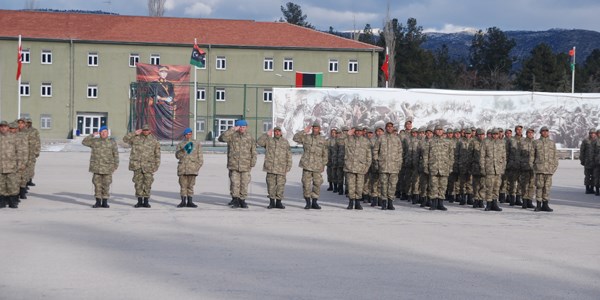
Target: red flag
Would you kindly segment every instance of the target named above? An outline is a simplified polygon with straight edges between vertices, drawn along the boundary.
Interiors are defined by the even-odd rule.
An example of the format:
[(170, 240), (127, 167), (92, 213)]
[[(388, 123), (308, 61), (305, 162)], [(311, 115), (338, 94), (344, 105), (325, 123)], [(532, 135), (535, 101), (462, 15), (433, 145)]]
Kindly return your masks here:
[(571, 56), (571, 57), (575, 55), (575, 49), (571, 49), (570, 51), (569, 49), (569, 56)]
[(390, 80), (389, 79), (389, 55), (386, 55), (386, 58), (381, 68), (385, 76), (386, 81)]
[(22, 50), (21, 39), (19, 38), (18, 50), (17, 63), (17, 69), (16, 78), (17, 82), (19, 80), (21, 76), (22, 64)]

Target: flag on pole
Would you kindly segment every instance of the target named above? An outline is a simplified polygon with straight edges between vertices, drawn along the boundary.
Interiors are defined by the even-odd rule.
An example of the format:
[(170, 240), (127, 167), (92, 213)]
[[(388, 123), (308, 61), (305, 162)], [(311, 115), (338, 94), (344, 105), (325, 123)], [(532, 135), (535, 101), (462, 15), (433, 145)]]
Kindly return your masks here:
[(190, 63), (190, 64), (200, 68), (204, 68), (205, 64), (205, 53), (195, 42), (191, 56)]
[(323, 73), (310, 73), (296, 72), (296, 87), (322, 87), (323, 81)]
[(384, 62), (381, 68), (385, 76), (385, 80), (388, 81), (389, 79), (389, 56), (390, 55), (386, 54), (386, 57)]
[(17, 66), (16, 81), (20, 80), (22, 67), (22, 51), (21, 36), (19, 36), (18, 47)]
[(574, 46), (573, 48), (569, 50), (569, 55), (571, 58), (571, 62), (570, 66), (572, 71), (576, 70), (575, 69), (575, 61), (576, 49)]

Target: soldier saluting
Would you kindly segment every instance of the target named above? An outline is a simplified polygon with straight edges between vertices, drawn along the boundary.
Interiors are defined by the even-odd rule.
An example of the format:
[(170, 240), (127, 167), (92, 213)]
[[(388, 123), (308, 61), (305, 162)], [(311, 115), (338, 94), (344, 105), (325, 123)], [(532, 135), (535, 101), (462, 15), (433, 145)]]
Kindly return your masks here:
[(134, 175), (132, 181), (134, 182), (135, 192), (138, 202), (134, 207), (138, 208), (143, 207), (150, 208), (149, 200), (151, 188), (154, 178), (153, 174), (157, 171), (161, 161), (160, 143), (151, 133), (149, 126), (146, 123), (142, 128), (128, 134), (123, 138), (123, 142), (127, 143), (132, 147), (130, 155), (129, 170), (133, 171)]
[(268, 209), (276, 208), (281, 209), (285, 209), (285, 207), (282, 203), (286, 180), (286, 174), (291, 170), (292, 162), (291, 152), (289, 143), (286, 139), (282, 137), (281, 127), (275, 127), (275, 128), (262, 135), (257, 141), (258, 145), (266, 149), (263, 171), (267, 172), (266, 178), (269, 202)]
[[(322, 173), (327, 163), (328, 155), (328, 144), (325, 138), (320, 135), (320, 124), (316, 121), (312, 126), (307, 126), (304, 131), (297, 132), (293, 137), (293, 141), (303, 145), (304, 152), (301, 158), (299, 165), (303, 170), (302, 175), (303, 195), (306, 202), (305, 209), (321, 209), (317, 202), (320, 195), (320, 187), (323, 182)], [(338, 189), (343, 188), (341, 185)]]
[(89, 167), (89, 172), (93, 173), (92, 181), (94, 185), (95, 192), (94, 192), (96, 203), (91, 207), (96, 208), (100, 207), (109, 208), (108, 202), (110, 186), (112, 182), (112, 175), (118, 167), (119, 163), (118, 147), (116, 141), (109, 137), (108, 128), (105, 126), (101, 126), (99, 131), (87, 136), (82, 142), (83, 145), (91, 148), (91, 155)]

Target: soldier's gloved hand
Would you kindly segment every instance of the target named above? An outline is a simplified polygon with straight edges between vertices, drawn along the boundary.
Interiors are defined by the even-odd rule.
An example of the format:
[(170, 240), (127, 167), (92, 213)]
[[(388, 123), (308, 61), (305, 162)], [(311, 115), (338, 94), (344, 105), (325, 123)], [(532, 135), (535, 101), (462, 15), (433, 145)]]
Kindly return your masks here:
[(189, 154), (193, 151), (194, 146), (193, 142), (188, 142), (184, 147), (184, 149), (188, 155)]

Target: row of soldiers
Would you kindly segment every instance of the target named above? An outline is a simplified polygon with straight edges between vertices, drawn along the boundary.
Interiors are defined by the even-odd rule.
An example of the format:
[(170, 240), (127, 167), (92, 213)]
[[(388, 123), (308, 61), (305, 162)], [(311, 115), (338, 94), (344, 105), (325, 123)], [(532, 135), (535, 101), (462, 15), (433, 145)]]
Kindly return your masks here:
[(41, 149), (41, 144), (38, 130), (33, 128), (31, 119), (27, 118), (22, 118), (10, 123), (3, 121), (0, 122), (0, 208), (4, 208), (8, 206), (11, 208), (18, 208), (19, 201), (27, 198), (27, 194), (30, 186), (35, 186), (32, 180), (34, 176), (35, 165)]
[(580, 154), (579, 158), (581, 164), (584, 168), (584, 176), (585, 194), (595, 194), (596, 196), (600, 196), (600, 142), (597, 137), (600, 136), (600, 130), (592, 129), (589, 130), (588, 135), (581, 143), (580, 148)]
[[(456, 201), (461, 205), (471, 205), (475, 208), (483, 208), (487, 211), (502, 211), (498, 204), (508, 202), (511, 206), (518, 205), (525, 209), (533, 208), (537, 211), (552, 211), (548, 203), (552, 177), (558, 166), (555, 143), (549, 138), (548, 127), (541, 127), (539, 140), (534, 139), (534, 129), (529, 127), (523, 137), (523, 126), (516, 125), (514, 135), (511, 129), (494, 128), (485, 132), (481, 129), (472, 128), (444, 130), (441, 126), (413, 129), (412, 120), (407, 120), (403, 131), (398, 131), (391, 122), (373, 129), (362, 127), (331, 129), (328, 141), (328, 154), (327, 171), (329, 186), (328, 190), (341, 195), (347, 193), (349, 200), (348, 209), (361, 209), (360, 200), (392, 211), (394, 198), (399, 198), (432, 210), (445, 210), (444, 201), (452, 203)], [(354, 179), (353, 171), (348, 168), (348, 160), (370, 163), (359, 181)], [(361, 145), (363, 151), (351, 150), (348, 143)], [(534, 194), (537, 206), (533, 206)], [(365, 140), (359, 143), (356, 139)]]

